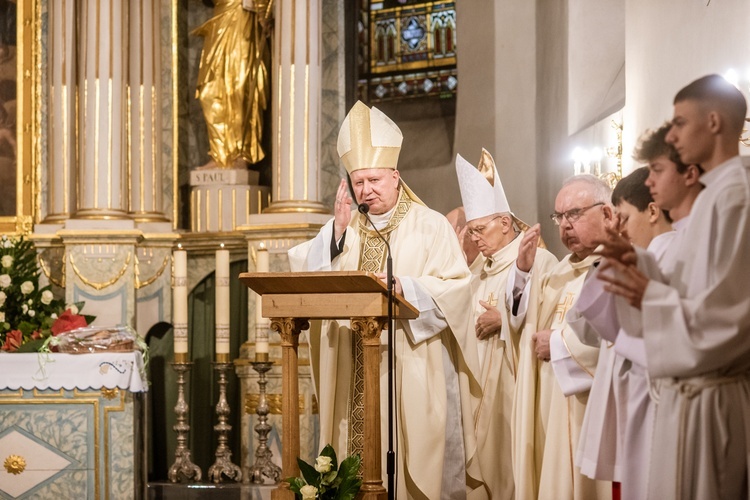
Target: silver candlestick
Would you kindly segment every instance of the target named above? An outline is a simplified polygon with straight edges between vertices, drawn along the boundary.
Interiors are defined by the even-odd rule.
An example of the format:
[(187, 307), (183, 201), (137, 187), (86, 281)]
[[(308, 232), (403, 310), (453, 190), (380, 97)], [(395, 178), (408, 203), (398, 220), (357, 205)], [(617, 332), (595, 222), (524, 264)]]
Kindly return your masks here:
[(251, 481), (256, 484), (261, 484), (265, 483), (264, 476), (270, 479), (275, 483), (279, 483), (281, 475), (281, 468), (272, 461), (272, 453), (267, 445), (268, 435), (271, 431), (271, 427), (267, 422), (268, 420), (269, 408), (266, 396), (266, 373), (272, 368), (273, 362), (267, 361), (251, 361), (252, 368), (259, 374), (258, 384), (259, 386), (259, 401), (256, 410), (258, 417), (258, 422), (254, 428), (258, 436), (259, 444), (255, 451), (255, 462), (250, 471), (251, 475)]
[(227, 362), (214, 362), (214, 368), (219, 376), (219, 400), (216, 406), (216, 413), (218, 417), (218, 423), (213, 427), (218, 436), (218, 445), (215, 454), (215, 463), (210, 467), (208, 472), (210, 480), (216, 483), (220, 483), (222, 474), (235, 481), (240, 481), (242, 477), (241, 469), (231, 461), (231, 450), (227, 445), (229, 433), (232, 427), (227, 421), (231, 411), (226, 397), (227, 373), (230, 368), (234, 364)]
[(169, 480), (174, 483), (178, 482), (182, 476), (189, 480), (200, 481), (202, 476), (201, 468), (191, 462), (191, 453), (187, 445), (188, 438), (190, 427), (187, 417), (188, 413), (188, 406), (185, 399), (185, 392), (186, 374), (191, 370), (192, 362), (172, 362), (171, 364), (177, 375), (178, 400), (174, 410), (177, 417), (177, 423), (172, 427), (177, 433), (177, 446), (175, 452), (175, 462), (170, 468), (168, 474)]

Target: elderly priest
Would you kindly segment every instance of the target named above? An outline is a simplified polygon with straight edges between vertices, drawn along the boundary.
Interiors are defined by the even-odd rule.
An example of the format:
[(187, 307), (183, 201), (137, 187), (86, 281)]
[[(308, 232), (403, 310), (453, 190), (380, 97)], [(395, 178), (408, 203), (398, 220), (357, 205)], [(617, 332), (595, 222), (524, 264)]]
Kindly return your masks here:
[[(397, 321), (395, 336), (396, 421), (398, 425), (397, 498), (464, 498), (466, 490), (464, 437), (462, 430), (459, 383), (476, 383), (475, 374), (468, 366), (476, 364), (476, 348), (473, 337), (459, 334), (467, 324), (469, 271), (452, 228), (444, 216), (426, 207), (401, 179), (396, 168), (402, 140), (400, 129), (382, 112), (357, 101), (344, 120), (338, 138), (338, 152), (351, 179), (357, 204), (368, 204), (372, 221), (389, 243), (392, 252), (395, 289), (420, 311), (417, 320)], [(340, 455), (362, 453), (364, 412), (362, 393), (363, 370), (361, 338), (350, 331), (348, 321), (325, 321), (319, 333), (312, 329), (310, 343), (320, 408), (321, 443), (331, 443)], [(382, 278), (386, 257), (386, 246), (363, 215), (352, 209), (346, 181), (342, 180), (337, 193), (334, 218), (325, 224), (317, 237), (288, 251), (292, 271), (361, 270), (374, 272)], [(385, 379), (387, 371), (386, 338), (382, 335), (380, 378)], [(387, 450), (387, 411), (381, 411), (382, 450)], [(381, 408), (387, 409), (387, 386), (381, 383)]]

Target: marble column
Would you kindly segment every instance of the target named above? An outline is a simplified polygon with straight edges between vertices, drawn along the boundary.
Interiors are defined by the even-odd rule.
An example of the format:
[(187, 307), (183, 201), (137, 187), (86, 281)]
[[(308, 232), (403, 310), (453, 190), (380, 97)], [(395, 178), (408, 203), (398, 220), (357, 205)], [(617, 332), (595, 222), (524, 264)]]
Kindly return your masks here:
[(76, 219), (122, 219), (129, 218), (127, 211), (126, 148), (126, 113), (129, 44), (128, 35), (128, 0), (80, 0), (78, 22), (79, 43), (78, 100), (79, 115), (78, 119), (79, 141), (78, 145), (79, 165), (77, 184), (78, 192)]
[(273, 61), (273, 81), (275, 85), (272, 107), (273, 169), (272, 203), (263, 213), (329, 213), (321, 201), (319, 135), (321, 88), (320, 48), (321, 44), (321, 0), (275, 0), (275, 23)]
[(76, 32), (76, 21), (77, 9), (75, 0), (61, 0), (49, 4), (48, 9), (49, 29), (48, 72), (50, 82), (48, 124), (48, 154), (49, 167), (47, 171), (47, 215), (44, 220), (45, 224), (65, 221), (75, 210), (75, 190), (77, 161), (76, 106), (77, 37)]
[(160, 75), (161, 71), (160, 56), (160, 28), (161, 10), (160, 3), (152, 0), (131, 0), (129, 4), (129, 34), (130, 46), (129, 55), (126, 133), (127, 141), (127, 168), (129, 203), (129, 212), (137, 222), (152, 221), (164, 221), (168, 219), (163, 212), (163, 194), (162, 180), (164, 176), (161, 167), (161, 133), (162, 129), (161, 116), (162, 101)]

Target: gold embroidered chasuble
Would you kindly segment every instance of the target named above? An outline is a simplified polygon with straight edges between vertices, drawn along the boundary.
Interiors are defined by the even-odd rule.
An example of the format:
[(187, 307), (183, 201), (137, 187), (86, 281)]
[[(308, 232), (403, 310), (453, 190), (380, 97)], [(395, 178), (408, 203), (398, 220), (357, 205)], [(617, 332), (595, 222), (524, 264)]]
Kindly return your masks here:
[[(419, 328), (419, 318), (407, 323), (396, 320), (395, 343), (396, 410), (398, 450), (398, 498), (442, 498), (443, 471), (475, 453), (473, 439), (464, 440), (465, 451), (446, 446), (450, 433), (461, 432), (461, 423), (448, 425), (450, 407), (465, 403), (448, 399), (447, 385), (451, 371), (460, 384), (473, 386), (466, 393), (478, 394), (478, 367), (475, 338), (466, 336), (464, 329), (471, 311), (469, 303), (469, 273), (456, 236), (445, 217), (413, 200), (403, 191), (388, 224), (381, 232), (388, 238), (392, 251), (394, 276), (410, 279), (429, 295), (431, 303), (412, 303), (425, 316), (436, 305), (448, 326), (415, 343), (409, 333)], [(320, 410), (320, 446), (330, 442), (342, 457), (350, 445), (357, 446), (357, 367), (353, 352), (356, 335), (352, 335), (348, 321), (328, 321), (311, 325), (310, 336), (311, 358)], [(385, 260), (385, 248), (362, 215), (354, 212), (343, 242), (343, 252), (331, 262), (330, 257), (332, 221), (326, 224), (317, 237), (289, 250), (290, 266), (293, 271), (333, 270), (338, 271), (363, 269), (383, 272)], [(387, 417), (387, 336), (385, 330), (381, 336), (381, 443), (383, 480), (386, 481)], [(443, 365), (446, 350), (451, 355), (452, 366)]]
[(520, 499), (554, 498), (575, 499), (611, 499), (611, 482), (594, 481), (582, 475), (573, 463), (589, 391), (565, 397), (550, 362), (540, 362), (536, 356), (531, 336), (538, 331), (548, 329), (560, 329), (563, 342), (573, 361), (584, 371), (591, 374), (592, 380), (598, 358), (598, 349), (583, 344), (565, 323), (565, 315), (578, 297), (588, 270), (599, 257), (594, 255), (578, 261), (569, 254), (546, 274), (532, 269), (529, 305), (519, 343), (519, 368), (515, 391), (512, 428), (513, 440), (513, 457), (516, 497)]

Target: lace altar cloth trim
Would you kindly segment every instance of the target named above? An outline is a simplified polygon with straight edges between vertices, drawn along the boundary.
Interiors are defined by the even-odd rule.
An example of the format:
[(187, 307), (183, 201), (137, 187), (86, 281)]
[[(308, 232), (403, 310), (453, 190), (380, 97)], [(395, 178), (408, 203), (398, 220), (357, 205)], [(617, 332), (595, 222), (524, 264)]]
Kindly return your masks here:
[(103, 388), (127, 390), (131, 392), (146, 392), (148, 387), (143, 366), (143, 359), (140, 352), (131, 352), (74, 354), (0, 353), (0, 390), (42, 390), (46, 389), (59, 390), (98, 390)]

